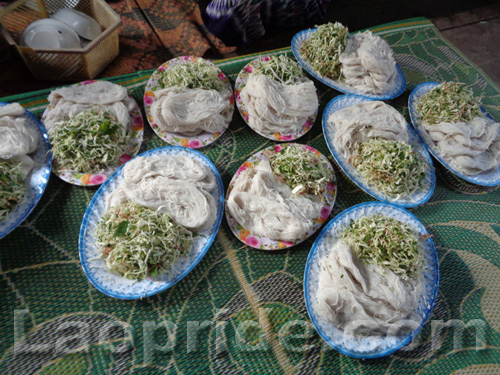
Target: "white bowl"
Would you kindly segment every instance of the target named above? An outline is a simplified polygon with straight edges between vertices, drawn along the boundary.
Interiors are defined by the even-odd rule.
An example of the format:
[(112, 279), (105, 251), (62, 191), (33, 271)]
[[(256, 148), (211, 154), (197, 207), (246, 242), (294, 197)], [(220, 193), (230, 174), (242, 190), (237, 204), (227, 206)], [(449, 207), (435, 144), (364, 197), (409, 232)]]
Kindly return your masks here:
[(96, 20), (86, 14), (73, 9), (66, 8), (62, 8), (54, 14), (50, 16), (51, 19), (55, 19), (60, 21), (66, 24), (76, 31), (77, 34), (83, 38), (90, 40), (94, 40), (96, 38), (101, 34), (102, 30)]
[(51, 19), (40, 19), (29, 24), (23, 32), (21, 39), (22, 44), (32, 48), (45, 49), (77, 49), (81, 48), (80, 39), (74, 30), (64, 23), (60, 21)]

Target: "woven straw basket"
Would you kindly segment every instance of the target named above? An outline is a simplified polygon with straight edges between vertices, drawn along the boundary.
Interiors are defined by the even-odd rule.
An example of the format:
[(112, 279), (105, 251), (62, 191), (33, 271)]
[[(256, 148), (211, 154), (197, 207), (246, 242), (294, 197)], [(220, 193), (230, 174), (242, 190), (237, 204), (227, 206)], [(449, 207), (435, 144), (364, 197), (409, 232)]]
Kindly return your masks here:
[[(119, 54), (119, 27), (122, 20), (103, 0), (19, 0), (0, 11), (0, 23), (3, 28), (2, 32), (8, 43), (16, 48), (35, 78), (47, 81), (76, 81), (94, 78), (98, 74)], [(29, 47), (19, 45), (22, 33), (29, 24), (38, 19), (44, 18), (60, 9), (69, 7), (76, 9), (94, 18), (104, 31), (84, 48), (80, 49), (33, 49)]]

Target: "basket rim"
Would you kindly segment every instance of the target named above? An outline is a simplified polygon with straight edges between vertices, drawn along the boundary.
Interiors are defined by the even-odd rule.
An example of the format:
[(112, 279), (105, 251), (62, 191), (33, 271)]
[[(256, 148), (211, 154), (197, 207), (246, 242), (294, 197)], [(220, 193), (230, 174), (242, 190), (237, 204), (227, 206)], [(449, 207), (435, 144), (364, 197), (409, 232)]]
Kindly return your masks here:
[(18, 0), (0, 10), (0, 30), (6, 39), (8, 43), (18, 49), (20, 53), (27, 52), (31, 53), (34, 52), (47, 53), (78, 54), (87, 54), (92, 50), (104, 39), (114, 32), (122, 25), (122, 19), (104, 0), (94, 0), (107, 9), (110, 13), (110, 15), (114, 20), (113, 24), (109, 27), (96, 38), (83, 48), (75, 48), (71, 49), (65, 48), (56, 49), (38, 48), (33, 48), (21, 45), (16, 42), (9, 31), (5, 28), (3, 20), (6, 15), (12, 10), (25, 3), (28, 0)]

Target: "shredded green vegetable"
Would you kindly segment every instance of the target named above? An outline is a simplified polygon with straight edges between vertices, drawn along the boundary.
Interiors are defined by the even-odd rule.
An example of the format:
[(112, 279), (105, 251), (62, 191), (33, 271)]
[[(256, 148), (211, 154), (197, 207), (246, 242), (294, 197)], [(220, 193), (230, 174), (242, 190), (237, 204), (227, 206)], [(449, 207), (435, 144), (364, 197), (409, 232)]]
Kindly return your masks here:
[(57, 167), (82, 172), (94, 173), (102, 171), (117, 163), (120, 157), (124, 152), (130, 138), (123, 126), (116, 121), (115, 117), (108, 113), (95, 109), (82, 112), (70, 118), (55, 128), (55, 130), (50, 134), (53, 148), (54, 157), (57, 161)]
[(301, 54), (311, 65), (313, 69), (321, 75), (329, 78), (333, 80), (339, 80), (341, 77), (341, 65), (339, 58), (343, 51), (345, 50), (349, 33), (348, 28), (337, 22), (333, 23), (329, 23), (319, 26), (309, 39), (305, 40), (301, 47)]
[(475, 98), (472, 90), (465, 87), (462, 83), (454, 82), (444, 82), (425, 93), (416, 103), (416, 108), (421, 117), (423, 122), (432, 125), (444, 122), (449, 122), (453, 123), (470, 121), (476, 117), (485, 117), (480, 108), (480, 98)]
[(422, 270), (424, 260), (419, 241), (409, 225), (398, 220), (378, 214), (350, 221), (349, 227), (342, 233), (342, 239), (355, 253), (361, 261), (371, 264), (377, 264), (386, 268), (405, 279), (412, 277)]
[(4, 219), (11, 210), (24, 199), (26, 192), (23, 177), (21, 173), (21, 164), (13, 164), (8, 161), (0, 161), (0, 221)]
[(278, 55), (267, 61), (261, 61), (257, 67), (253, 70), (251, 74), (263, 74), (284, 84), (296, 84), (303, 81), (304, 73), (300, 65), (295, 61), (285, 55)]
[(171, 272), (176, 261), (188, 254), (193, 244), (192, 232), (172, 221), (168, 213), (161, 213), (133, 203), (126, 203), (109, 209), (102, 217), (97, 225), (95, 236), (97, 244), (101, 250), (107, 266), (112, 271), (118, 272), (126, 278), (136, 280), (142, 280), (146, 278), (156, 278), (159, 274)]
[(212, 89), (221, 92), (225, 89), (224, 83), (218, 78), (219, 70), (214, 66), (210, 66), (200, 61), (195, 62), (188, 62), (175, 65), (161, 72), (161, 76), (158, 81), (159, 87), (162, 88), (177, 86), (177, 87), (193, 89), (195, 88)]
[(413, 146), (400, 141), (393, 141), (374, 138), (366, 142), (359, 143), (350, 159), (351, 163), (368, 183), (373, 185), (382, 193), (387, 196), (394, 197), (409, 196), (423, 187), (425, 172), (428, 166), (424, 159), (415, 151)]
[(279, 152), (273, 155), (269, 160), (273, 173), (283, 178), (294, 194), (309, 194), (318, 196), (326, 190), (327, 182), (332, 179), (331, 170), (328, 166), (328, 162), (316, 155), (312, 152), (304, 150), (300, 147), (294, 147), (290, 146), (283, 149)]

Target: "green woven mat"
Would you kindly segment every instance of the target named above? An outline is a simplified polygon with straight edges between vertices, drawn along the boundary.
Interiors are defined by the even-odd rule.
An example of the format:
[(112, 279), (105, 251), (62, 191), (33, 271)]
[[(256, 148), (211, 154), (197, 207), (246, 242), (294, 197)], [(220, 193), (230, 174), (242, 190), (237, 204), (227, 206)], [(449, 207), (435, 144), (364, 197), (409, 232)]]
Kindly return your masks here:
[[(234, 238), (224, 219), (215, 242), (204, 258), (190, 274), (171, 289), (145, 300), (123, 301), (106, 297), (89, 284), (80, 266), (77, 244), (81, 219), (96, 189), (69, 186), (53, 175), (38, 206), (22, 225), (0, 242), (0, 373), (14, 374), (49, 373), (65, 374), (182, 373), (352, 373), (448, 373), (462, 369), (471, 372), (500, 373), (500, 190), (479, 188), (464, 183), (437, 166), (438, 185), (430, 202), (411, 211), (423, 222), (433, 236), (440, 260), (441, 276), (439, 295), (432, 315), (414, 347), (377, 360), (358, 360), (342, 355), (325, 345), (312, 327), (305, 308), (303, 293), (303, 274), (307, 256), (316, 236), (291, 250), (272, 253), (253, 250)], [(403, 96), (389, 103), (400, 109), (409, 120), (406, 108), (409, 92), (418, 83), (431, 80), (455, 80), (464, 82), (480, 95), (487, 110), (499, 120), (500, 116), (500, 89), (444, 38), (430, 22), (424, 19), (414, 19), (372, 28), (390, 43), (409, 83)], [(236, 112), (229, 129), (216, 143), (201, 150), (217, 165), (226, 187), (237, 168), (253, 153), (274, 143), (251, 132)], [(347, 179), (336, 166), (338, 193), (333, 215), (355, 204), (373, 200)], [(110, 79), (128, 87), (138, 102), (142, 103), (143, 88), (151, 71)], [(19, 101), (40, 116), (46, 103), (47, 90), (3, 99), (10, 101)], [(321, 132), (321, 115), (313, 128), (300, 142), (310, 144), (331, 158)], [(234, 81), (241, 68), (254, 57), (246, 56), (219, 62), (219, 66)], [(147, 126), (143, 150), (165, 145)], [(321, 100), (320, 115), (328, 101), (339, 94), (317, 83)]]

